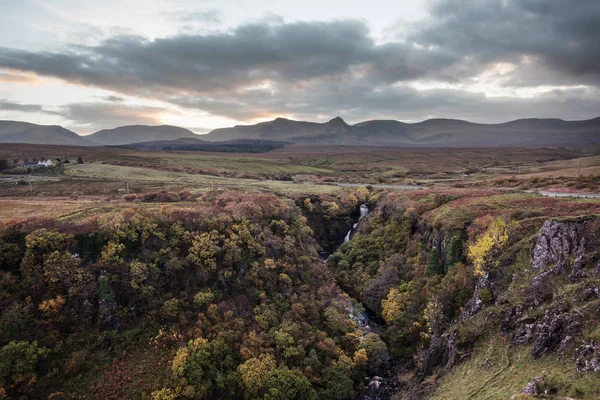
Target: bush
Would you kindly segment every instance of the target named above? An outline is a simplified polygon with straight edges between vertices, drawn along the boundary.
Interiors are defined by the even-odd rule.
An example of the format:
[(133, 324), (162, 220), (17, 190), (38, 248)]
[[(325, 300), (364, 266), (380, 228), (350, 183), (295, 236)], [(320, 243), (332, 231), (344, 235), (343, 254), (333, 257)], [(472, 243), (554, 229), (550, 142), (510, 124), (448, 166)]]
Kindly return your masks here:
[(492, 301), (493, 299), (493, 295), (490, 289), (486, 288), (481, 288), (479, 292), (479, 296), (480, 300), (484, 303), (488, 303)]

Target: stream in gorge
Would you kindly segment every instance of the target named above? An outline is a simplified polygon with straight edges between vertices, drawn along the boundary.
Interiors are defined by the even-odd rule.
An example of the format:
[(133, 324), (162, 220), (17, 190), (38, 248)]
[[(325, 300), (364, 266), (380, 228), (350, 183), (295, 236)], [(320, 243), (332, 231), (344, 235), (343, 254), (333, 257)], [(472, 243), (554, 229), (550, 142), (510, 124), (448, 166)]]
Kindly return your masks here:
[[(370, 333), (380, 333), (379, 327), (369, 316), (367, 312), (359, 300), (349, 297), (353, 300), (349, 302), (347, 307), (348, 317), (359, 325), (363, 332), (363, 337)], [(358, 397), (359, 400), (381, 400), (387, 388), (385, 380), (379, 376), (365, 377), (366, 392)], [(359, 228), (361, 221), (371, 212), (367, 203), (360, 205), (359, 210), (360, 214), (358, 219), (352, 226), (344, 238), (343, 244), (348, 243), (354, 233)]]

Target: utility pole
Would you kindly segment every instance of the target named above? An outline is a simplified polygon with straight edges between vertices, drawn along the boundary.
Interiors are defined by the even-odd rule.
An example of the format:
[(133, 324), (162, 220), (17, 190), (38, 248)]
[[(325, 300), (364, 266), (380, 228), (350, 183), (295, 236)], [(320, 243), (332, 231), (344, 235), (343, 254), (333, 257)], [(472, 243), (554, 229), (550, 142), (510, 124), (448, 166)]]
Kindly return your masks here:
[(582, 162), (580, 159), (578, 170), (577, 176), (580, 176), (581, 172), (580, 173), (581, 169)]
[(128, 195), (129, 193), (129, 186), (127, 181), (126, 183), (126, 191)]

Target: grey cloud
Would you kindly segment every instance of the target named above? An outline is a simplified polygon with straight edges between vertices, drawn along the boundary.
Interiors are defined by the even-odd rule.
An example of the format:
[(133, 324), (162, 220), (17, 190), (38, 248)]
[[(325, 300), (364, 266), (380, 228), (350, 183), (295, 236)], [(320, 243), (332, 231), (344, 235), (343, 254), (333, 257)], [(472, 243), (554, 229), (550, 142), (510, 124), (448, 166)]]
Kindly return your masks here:
[(46, 109), (44, 106), (36, 104), (26, 104), (15, 102), (8, 100), (4, 99), (0, 99), (0, 111), (13, 111), (29, 113), (41, 113), (53, 115), (59, 115), (59, 113), (55, 111)]
[(17, 103), (7, 100), (0, 100), (0, 111), (10, 111), (33, 112), (42, 112), (44, 108), (40, 105), (26, 104)]
[(106, 101), (115, 103), (119, 103), (124, 101), (124, 98), (119, 96), (111, 95), (106, 96), (100, 97), (101, 99)]
[[(421, 25), (402, 30), (404, 36), (393, 42), (376, 43), (364, 22), (352, 20), (284, 23), (280, 21), (247, 23), (227, 32), (180, 35), (152, 40), (132, 35), (118, 35), (93, 46), (71, 46), (63, 52), (35, 52), (0, 47), (0, 67), (60, 78), (73, 83), (100, 87), (120, 93), (163, 100), (174, 104), (240, 120), (272, 116), (278, 113), (312, 119), (316, 116), (340, 114), (356, 120), (379, 117), (421, 119), (431, 115), (497, 120), (529, 116), (560, 116), (578, 118), (597, 114), (600, 80), (600, 3), (596, 0), (581, 0), (575, 3), (559, 0), (439, 0), (432, 3), (430, 17)], [(457, 90), (416, 90), (406, 84), (414, 80), (469, 83), (492, 64), (500, 62), (514, 63), (516, 69), (500, 73), (494, 78), (507, 87), (550, 85), (587, 85), (584, 89), (549, 92), (528, 99), (487, 97), (483, 94)], [(152, 118), (151, 113), (110, 104), (86, 103), (78, 106), (68, 105), (64, 116), (80, 124), (113, 125)], [(118, 96), (105, 100), (115, 103)]]
[[(341, 88), (336, 82), (319, 82), (299, 90), (290, 85), (275, 93), (247, 93), (243, 95), (220, 100), (200, 98), (171, 99), (172, 101), (187, 107), (204, 109), (212, 113), (231, 117), (241, 121), (259, 117), (273, 117), (273, 109), (284, 115), (291, 115), (296, 119), (314, 121), (336, 115), (340, 115), (349, 122), (358, 122), (370, 119), (393, 119), (419, 121), (434, 117), (454, 118), (482, 122), (503, 122), (514, 119), (533, 117), (551, 117), (567, 119), (585, 119), (597, 116), (600, 105), (600, 91), (596, 89), (553, 90), (530, 98), (488, 97), (484, 94), (452, 89), (418, 90), (404, 84), (400, 85), (371, 87), (365, 82), (355, 81)], [(319, 90), (319, 96), (314, 95), (315, 90)]]
[[(493, 62), (510, 62), (527, 69), (533, 65), (541, 70), (542, 76), (529, 80), (519, 79), (520, 69), (515, 71), (515, 76), (505, 83), (533, 86), (541, 84), (557, 84), (557, 80), (543, 80), (550, 75), (566, 84), (600, 84), (600, 3), (596, 0), (580, 0), (576, 2), (560, 0), (439, 0), (432, 3), (430, 20), (425, 26), (412, 32), (408, 40), (424, 47), (442, 49), (460, 56), (463, 64), (468, 64), (474, 69)], [(555, 74), (549, 74), (547, 70), (554, 70)]]
[(128, 106), (120, 104), (113, 104), (102, 102), (89, 102), (87, 103), (77, 103), (69, 104), (61, 108), (60, 115), (67, 120), (71, 121), (71, 127), (83, 132), (88, 133), (105, 128), (136, 124), (156, 125), (161, 123), (156, 114), (164, 110), (158, 107)]
[(88, 47), (78, 46), (62, 53), (34, 52), (4, 48), (0, 48), (0, 66), (57, 77), (75, 83), (98, 86), (117, 91), (145, 95), (155, 92), (166, 93), (184, 90), (199, 92), (209, 92), (234, 89), (270, 80), (299, 80), (346, 72), (350, 66), (370, 61), (373, 42), (365, 25), (356, 21), (338, 21), (334, 22), (303, 22), (277, 25), (251, 24), (240, 26), (232, 32), (202, 35), (184, 35), (150, 41), (134, 36), (118, 36), (105, 41), (101, 45)]
[(219, 10), (215, 9), (206, 10), (189, 12), (184, 11), (176, 12), (171, 13), (170, 16), (174, 19), (180, 22), (189, 23), (195, 23), (199, 22), (202, 23), (217, 24), (221, 22), (223, 18), (223, 13)]

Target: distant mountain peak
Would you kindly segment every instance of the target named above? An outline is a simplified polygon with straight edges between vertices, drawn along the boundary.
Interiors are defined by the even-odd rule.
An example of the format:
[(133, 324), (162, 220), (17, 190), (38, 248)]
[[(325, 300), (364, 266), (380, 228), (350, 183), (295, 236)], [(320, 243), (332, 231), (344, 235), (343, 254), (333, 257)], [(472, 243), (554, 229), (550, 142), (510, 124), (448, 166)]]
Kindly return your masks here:
[(337, 116), (336, 117), (327, 122), (327, 124), (334, 125), (339, 125), (348, 126), (348, 125), (341, 117)]

